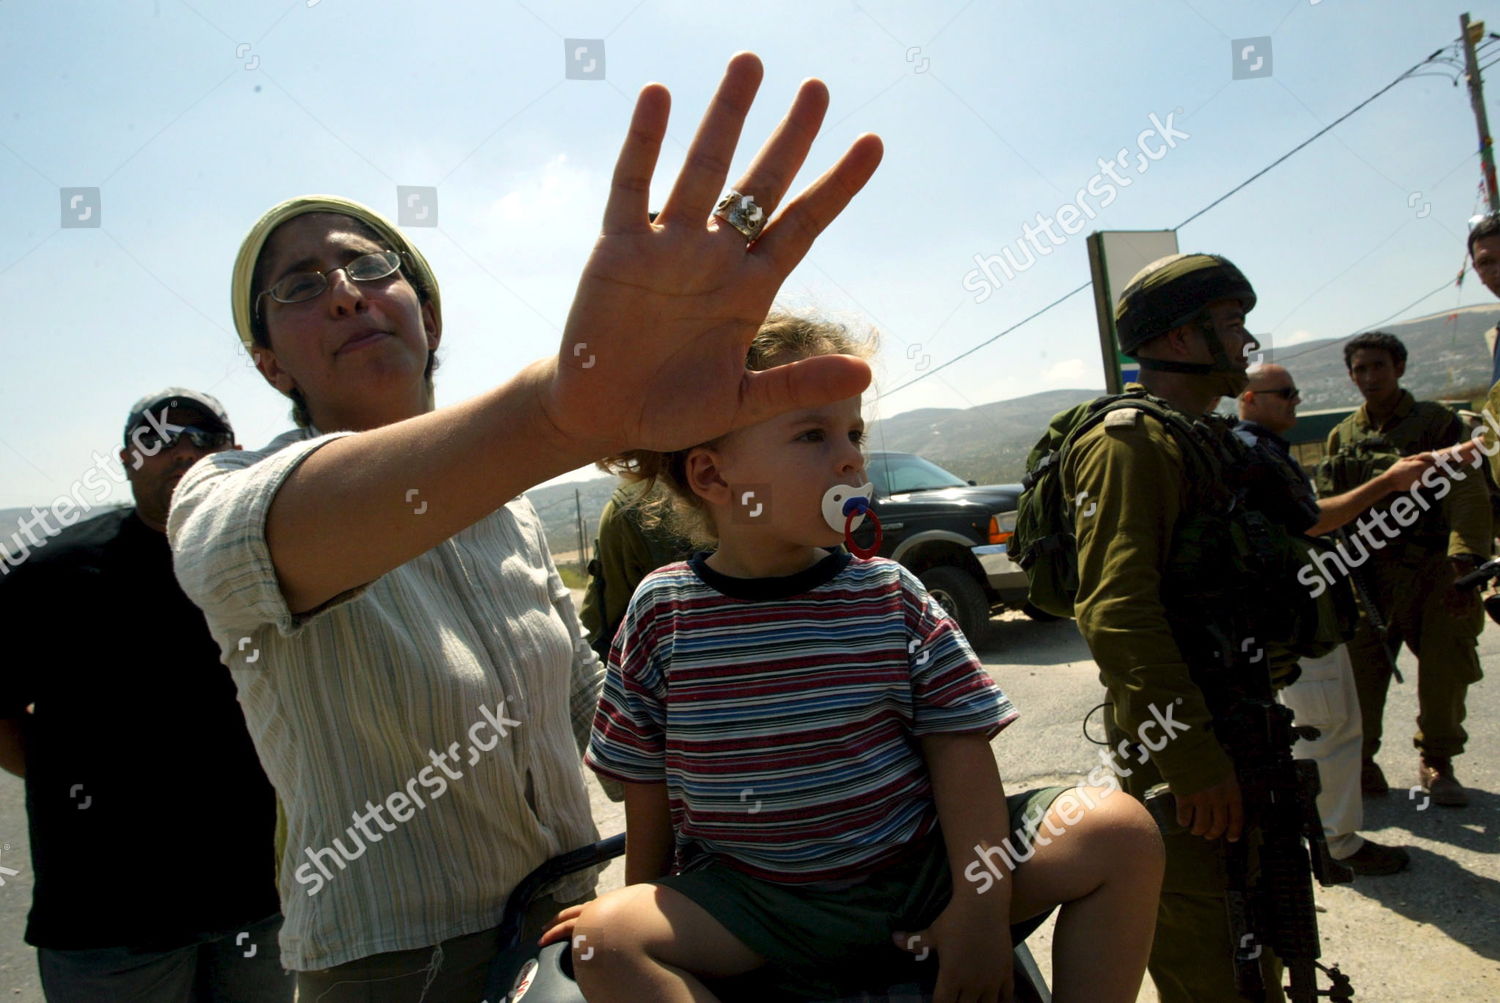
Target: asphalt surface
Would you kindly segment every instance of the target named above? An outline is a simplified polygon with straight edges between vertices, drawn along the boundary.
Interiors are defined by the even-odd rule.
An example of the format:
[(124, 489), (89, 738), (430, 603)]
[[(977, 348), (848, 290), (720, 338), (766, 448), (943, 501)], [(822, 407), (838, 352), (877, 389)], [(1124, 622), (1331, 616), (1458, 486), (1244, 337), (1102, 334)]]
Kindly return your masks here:
[[(1353, 884), (1317, 890), (1323, 961), (1337, 964), (1352, 977), (1357, 999), (1381, 1003), (1430, 1003), (1437, 1000), (1500, 1000), (1500, 723), (1500, 684), (1485, 681), (1469, 690), (1469, 752), (1457, 761), (1459, 777), (1471, 791), (1472, 806), (1459, 810), (1427, 805), (1406, 790), (1415, 783), (1416, 755), (1404, 738), (1415, 715), (1415, 663), (1405, 651), (1399, 663), (1409, 682), (1392, 688), (1386, 719), (1387, 743), (1379, 758), (1394, 791), (1386, 799), (1366, 799), (1365, 833), (1382, 843), (1406, 846), (1412, 854), (1412, 867), (1394, 877), (1356, 878)], [(1097, 753), (1082, 735), (1082, 718), (1101, 698), (1096, 669), (1071, 622), (1040, 624), (1010, 615), (993, 622), (991, 636), (979, 651), (987, 667), (1021, 710), (1021, 717), (994, 741), (997, 761), (1008, 791), (1078, 781), (1098, 763)], [(21, 941), (32, 886), (21, 780), (0, 772), (0, 869), (0, 880), (0, 1003), (42, 1003), (33, 951)], [(132, 867), (170, 867), (170, 861), (151, 861), (149, 847), (134, 846), (126, 833), (118, 845), (98, 848)], [(623, 830), (623, 813), (590, 781), (596, 820), (604, 835)], [(1480, 642), (1481, 662), (1491, 674), (1500, 670), (1500, 628), (1490, 623)], [(1044, 971), (1050, 971), (1050, 923), (1029, 942)], [(619, 886), (623, 868), (618, 860), (602, 877), (601, 891)], [(1140, 996), (1141, 1003), (1157, 1001), (1148, 981)]]
[[(1466, 754), (1455, 762), (1459, 778), (1471, 791), (1468, 809), (1441, 808), (1408, 791), (1416, 782), (1417, 759), (1409, 741), (1416, 713), (1416, 663), (1408, 651), (1397, 661), (1408, 683), (1392, 686), (1385, 718), (1385, 742), (1377, 758), (1393, 787), (1386, 799), (1365, 799), (1364, 834), (1383, 844), (1407, 846), (1413, 860), (1407, 871), (1387, 877), (1356, 877), (1351, 884), (1315, 889), (1324, 964), (1336, 963), (1352, 978), (1356, 999), (1392, 1003), (1432, 1003), (1439, 1000), (1500, 1001), (1500, 711), (1500, 687), (1492, 679), (1469, 689), (1467, 726), (1470, 736)], [(1102, 698), (1095, 665), (1072, 623), (1035, 624), (1020, 618), (996, 621), (993, 637), (980, 654), (1022, 713), (1020, 719), (998, 737), (994, 748), (1006, 787), (1018, 789), (1077, 781), (1098, 763), (1096, 751), (1082, 736), (1081, 719)], [(1500, 627), (1488, 622), (1479, 647), (1481, 663), (1489, 675), (1500, 674)], [(1042, 968), (1050, 973), (1048, 926), (1029, 942)], [(1158, 1000), (1148, 978), (1139, 999), (1144, 1003)]]

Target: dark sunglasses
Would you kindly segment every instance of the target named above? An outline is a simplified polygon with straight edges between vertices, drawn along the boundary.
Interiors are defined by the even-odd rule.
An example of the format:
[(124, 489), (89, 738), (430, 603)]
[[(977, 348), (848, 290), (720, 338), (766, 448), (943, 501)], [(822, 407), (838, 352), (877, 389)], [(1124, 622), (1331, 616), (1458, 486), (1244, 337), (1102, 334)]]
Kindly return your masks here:
[(215, 450), (225, 448), (232, 444), (233, 438), (230, 433), (205, 429), (194, 426), (167, 425), (160, 434), (155, 428), (149, 426), (131, 435), (131, 441), (137, 443), (140, 448), (153, 453), (160, 450), (170, 450), (186, 437), (194, 447), (200, 450)]
[(1290, 401), (1300, 397), (1300, 392), (1295, 386), (1283, 388), (1270, 389), (1255, 391), (1258, 393), (1280, 396), (1285, 400)]

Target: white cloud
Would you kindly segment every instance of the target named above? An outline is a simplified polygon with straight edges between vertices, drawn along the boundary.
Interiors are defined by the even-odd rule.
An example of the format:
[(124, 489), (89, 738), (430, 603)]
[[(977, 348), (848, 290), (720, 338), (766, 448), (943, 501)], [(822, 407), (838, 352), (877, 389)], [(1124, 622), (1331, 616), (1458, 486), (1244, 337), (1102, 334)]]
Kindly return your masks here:
[(1091, 372), (1086, 361), (1078, 357), (1060, 361), (1048, 367), (1041, 376), (1042, 388), (1054, 388), (1088, 386), (1091, 379), (1097, 382), (1097, 374)]
[(489, 212), (491, 219), (503, 225), (511, 232), (522, 229), (529, 233), (567, 232), (573, 229), (569, 224), (587, 217), (597, 220), (602, 209), (588, 171), (570, 164), (566, 154), (558, 154), (546, 162), (540, 171), (528, 177), (523, 175), (521, 183), (491, 204)]
[(504, 194), (489, 203), (472, 232), (458, 237), (498, 275), (527, 277), (532, 296), (539, 299), (544, 287), (569, 296), (598, 234), (607, 184), (588, 168), (574, 163), (566, 154), (559, 154), (548, 158), (540, 168), (519, 172), (510, 178)]
[(1319, 336), (1313, 332), (1303, 329), (1299, 329), (1286, 338), (1280, 340), (1280, 344), (1285, 347), (1317, 339)]

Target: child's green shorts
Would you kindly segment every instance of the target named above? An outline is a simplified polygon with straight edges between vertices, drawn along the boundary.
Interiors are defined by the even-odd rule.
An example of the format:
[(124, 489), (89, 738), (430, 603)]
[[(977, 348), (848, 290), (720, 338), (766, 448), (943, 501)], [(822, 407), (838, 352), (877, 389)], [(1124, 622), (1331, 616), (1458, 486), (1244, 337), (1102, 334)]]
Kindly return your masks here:
[[(949, 903), (952, 891), (950, 870), (940, 832), (935, 832), (904, 859), (855, 884), (784, 885), (758, 879), (716, 862), (653, 882), (683, 894), (711, 914), (744, 944), (768, 960), (752, 982), (775, 999), (824, 999), (846, 993), (919, 980), (931, 964), (893, 945), (892, 933), (924, 931)], [(1069, 787), (1050, 787), (1007, 796), (1012, 845), (1027, 857), (1044, 812)]]

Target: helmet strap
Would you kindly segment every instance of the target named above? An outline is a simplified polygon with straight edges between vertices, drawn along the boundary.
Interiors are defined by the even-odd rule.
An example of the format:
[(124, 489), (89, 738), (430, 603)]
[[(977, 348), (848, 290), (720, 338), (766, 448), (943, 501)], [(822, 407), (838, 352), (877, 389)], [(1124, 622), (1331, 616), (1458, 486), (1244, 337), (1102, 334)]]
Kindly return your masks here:
[(1146, 357), (1140, 357), (1136, 360), (1141, 369), (1148, 370), (1199, 375), (1207, 375), (1215, 370), (1214, 365), (1206, 363), (1197, 363), (1168, 360)]
[(1238, 367), (1231, 362), (1211, 321), (1204, 319), (1200, 324), (1198, 329), (1214, 361), (1212, 370), (1219, 372), (1239, 372)]
[(1224, 377), (1225, 393), (1232, 396), (1242, 391), (1246, 377), (1230, 359), (1211, 322), (1204, 317), (1196, 325), (1214, 361), (1210, 363), (1187, 362), (1146, 357), (1140, 357), (1136, 359), (1141, 369), (1201, 376), (1220, 374)]

